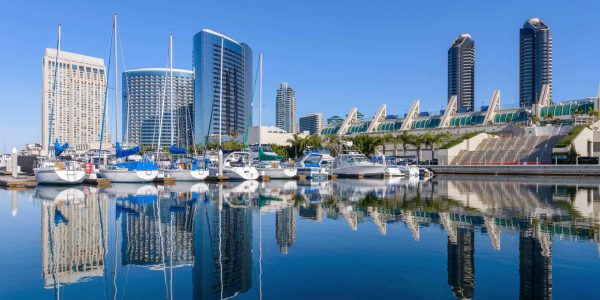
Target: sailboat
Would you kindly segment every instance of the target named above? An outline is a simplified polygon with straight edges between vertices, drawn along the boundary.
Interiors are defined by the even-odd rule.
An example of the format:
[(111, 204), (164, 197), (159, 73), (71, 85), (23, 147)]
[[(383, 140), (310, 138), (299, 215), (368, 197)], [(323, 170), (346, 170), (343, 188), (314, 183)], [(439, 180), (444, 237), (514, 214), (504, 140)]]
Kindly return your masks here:
[[(259, 132), (259, 144), (250, 148), (258, 153), (257, 157), (260, 162), (255, 166), (261, 176), (267, 176), (273, 179), (289, 179), (296, 176), (296, 169), (292, 166), (286, 166), (282, 165), (282, 161), (283, 157), (272, 152), (269, 145), (262, 145), (261, 142), (260, 129)], [(262, 53), (259, 56), (259, 128), (262, 128), (262, 66), (263, 62)], [(264, 152), (267, 147), (268, 152)]]
[[(208, 168), (198, 159), (188, 154), (185, 148), (174, 145), (174, 112), (173, 79), (173, 55), (172, 51), (173, 47), (173, 43), (172, 34), (170, 34), (169, 43), (169, 58), (170, 64), (169, 68), (170, 86), (171, 117), (170, 115), (171, 125), (171, 144), (169, 151), (172, 157), (171, 163), (168, 168), (161, 169), (164, 173), (165, 177), (171, 177), (178, 181), (193, 181), (204, 180), (208, 175)], [(159, 134), (159, 144), (160, 142), (160, 132)], [(162, 130), (162, 127), (158, 130)]]
[(42, 161), (38, 162), (38, 166), (33, 170), (38, 184), (78, 184), (83, 182), (85, 176), (85, 172), (81, 165), (76, 162), (66, 161), (60, 161), (59, 156), (69, 147), (68, 143), (61, 145), (57, 137), (54, 146), (54, 157), (52, 157), (51, 145), (50, 141), (52, 137), (54, 112), (54, 104), (56, 96), (56, 86), (58, 75), (58, 60), (60, 53), (61, 31), (61, 26), (59, 23), (58, 30), (58, 36), (57, 47), (51, 101), (51, 114), (49, 119), (48, 144), (48, 158)]
[(220, 66), (219, 95), (219, 140), (218, 166), (213, 166), (209, 168), (209, 176), (223, 180), (256, 180), (260, 176), (257, 170), (251, 163), (251, 156), (249, 152), (243, 151), (236, 151), (231, 153), (223, 160), (222, 141), (222, 113), (223, 91), (223, 70), (224, 48), (224, 37), (221, 40)]
[[(142, 161), (128, 161), (127, 158), (132, 155), (138, 154), (140, 149), (138, 146), (127, 149), (123, 149), (117, 141), (116, 146), (116, 154), (117, 162), (108, 166), (99, 167), (99, 173), (101, 177), (110, 179), (114, 182), (122, 182), (126, 183), (141, 182), (152, 182), (158, 175), (158, 166), (156, 162), (150, 161), (147, 157), (143, 157)], [(115, 13), (113, 17), (113, 37), (115, 68), (115, 86), (114, 90), (115, 94), (115, 112), (117, 112), (116, 101), (118, 98), (118, 93), (117, 89), (118, 81), (117, 54), (117, 18)], [(101, 127), (101, 142), (104, 131)], [(118, 127), (115, 123), (116, 128), (115, 132), (118, 132)], [(106, 112), (106, 100), (104, 110)], [(100, 152), (102, 150), (100, 146)]]

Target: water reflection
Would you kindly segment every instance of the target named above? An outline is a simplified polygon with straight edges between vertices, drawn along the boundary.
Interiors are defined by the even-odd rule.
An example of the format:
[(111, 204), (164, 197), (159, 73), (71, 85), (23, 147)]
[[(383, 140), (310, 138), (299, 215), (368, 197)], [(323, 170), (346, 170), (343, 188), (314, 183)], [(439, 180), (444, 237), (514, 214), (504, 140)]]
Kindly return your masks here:
[[(275, 247), (284, 258), (294, 255), (295, 247), (310, 242), (311, 236), (299, 235), (307, 221), (325, 227), (344, 222), (349, 230), (363, 233), (361, 227), (373, 227), (381, 239), (395, 239), (391, 232), (407, 229), (415, 243), (402, 246), (419, 248), (426, 233), (423, 228), (438, 228), (444, 232), (446, 270), (442, 270), (447, 281), (447, 296), (465, 299), (477, 297), (476, 256), (476, 230), (484, 234), (483, 239), (496, 252), (503, 251), (502, 236), (514, 234), (518, 240), (519, 295), (522, 299), (553, 298), (552, 262), (553, 239), (599, 243), (598, 226), (600, 195), (598, 187), (593, 181), (564, 182), (529, 178), (527, 183), (518, 178), (463, 178), (440, 178), (427, 181), (397, 179), (387, 180), (358, 180), (343, 179), (323, 182), (295, 181), (204, 183), (181, 183), (171, 186), (116, 184), (106, 190), (84, 187), (38, 187), (31, 196), (40, 209), (43, 288), (54, 290), (58, 299), (65, 286), (96, 280), (113, 281), (101, 292), (106, 296), (123, 297), (127, 278), (120, 269), (138, 268), (161, 277), (164, 284), (164, 298), (175, 298), (177, 282), (174, 273), (178, 270), (188, 270), (194, 299), (221, 299), (233, 297), (263, 297), (264, 247)], [(16, 192), (9, 192), (11, 199), (10, 210), (16, 215), (17, 207)], [(262, 232), (265, 226), (275, 230)]]

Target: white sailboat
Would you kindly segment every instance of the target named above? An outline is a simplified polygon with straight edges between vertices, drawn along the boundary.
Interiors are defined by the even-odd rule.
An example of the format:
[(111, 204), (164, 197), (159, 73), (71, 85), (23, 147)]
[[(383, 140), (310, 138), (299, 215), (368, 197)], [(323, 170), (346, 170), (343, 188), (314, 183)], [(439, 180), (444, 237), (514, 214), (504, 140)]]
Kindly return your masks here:
[[(253, 147), (251, 145), (251, 150), (255, 153), (257, 153), (256, 157), (260, 162), (255, 166), (261, 176), (265, 176), (272, 179), (290, 179), (296, 177), (296, 169), (292, 166), (286, 166), (282, 164), (282, 157), (272, 152), (269, 145), (262, 145), (261, 141), (260, 130), (259, 131), (259, 138), (258, 136), (259, 143)], [(261, 52), (259, 56), (259, 128), (262, 128), (262, 72), (263, 56)]]
[[(170, 33), (169, 44), (169, 58), (170, 98), (171, 142), (171, 146), (169, 151), (173, 157), (180, 156), (171, 160), (171, 164), (167, 168), (161, 169), (164, 173), (165, 177), (173, 178), (177, 181), (197, 181), (204, 180), (209, 174), (208, 170), (201, 161), (189, 155), (188, 154), (185, 148), (175, 146), (174, 129), (174, 108), (173, 81), (173, 37)], [(162, 130), (162, 127), (158, 130)]]
[(79, 184), (83, 182), (85, 175), (85, 171), (78, 162), (66, 161), (61, 161), (59, 158), (60, 154), (68, 148), (68, 142), (61, 146), (57, 138), (54, 145), (54, 158), (50, 148), (53, 128), (54, 110), (54, 103), (55, 105), (57, 79), (59, 74), (58, 70), (59, 66), (58, 61), (60, 53), (61, 35), (61, 26), (59, 23), (58, 28), (57, 53), (56, 53), (53, 83), (51, 98), (51, 114), (49, 120), (48, 143), (48, 158), (42, 161), (38, 162), (38, 166), (34, 169), (34, 173), (37, 183), (42, 184), (55, 184), (60, 185)]
[[(152, 182), (158, 175), (158, 168), (157, 163), (149, 160), (145, 157), (140, 161), (128, 161), (127, 158), (132, 155), (137, 155), (139, 152), (139, 146), (128, 149), (122, 149), (119, 143), (116, 143), (116, 157), (125, 161), (119, 161), (112, 165), (100, 167), (99, 172), (100, 177), (110, 179), (114, 182), (131, 183), (137, 183)], [(118, 90), (117, 92), (118, 78), (117, 55), (117, 18), (115, 13), (113, 17), (113, 37), (115, 69), (115, 86), (114, 90), (115, 104), (115, 114), (118, 110), (117, 109)], [(115, 139), (118, 140), (117, 134), (118, 132), (118, 124), (115, 124)], [(103, 133), (104, 128), (101, 128), (101, 138)], [(100, 146), (100, 152), (102, 150)], [(104, 109), (106, 112), (106, 107)]]
[(232, 180), (258, 180), (259, 174), (256, 168), (252, 166), (249, 152), (241, 151), (232, 152), (223, 160), (222, 141), (222, 113), (223, 91), (223, 70), (224, 48), (224, 40), (222, 37), (221, 42), (220, 64), (219, 95), (219, 143), (218, 166), (213, 166), (209, 168), (209, 176), (216, 178)]

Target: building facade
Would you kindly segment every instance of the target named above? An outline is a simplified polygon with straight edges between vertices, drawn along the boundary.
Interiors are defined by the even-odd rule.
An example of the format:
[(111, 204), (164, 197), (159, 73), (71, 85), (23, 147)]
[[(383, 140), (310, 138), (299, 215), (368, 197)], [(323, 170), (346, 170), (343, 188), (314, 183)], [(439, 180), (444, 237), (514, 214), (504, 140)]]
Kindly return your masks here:
[[(215, 139), (219, 135), (221, 126), (221, 132), (225, 139), (229, 137), (243, 137), (248, 128), (252, 125), (253, 70), (252, 55), (252, 50), (247, 44), (238, 42), (227, 36), (208, 29), (204, 29), (193, 36), (194, 103), (194, 116), (193, 120), (195, 140), (199, 144), (204, 144), (208, 138)], [(223, 52), (223, 70), (221, 74), (221, 52)], [(222, 103), (219, 102), (222, 94)]]
[[(49, 140), (52, 145), (57, 137), (61, 143), (68, 142), (73, 149), (80, 150), (99, 147), (102, 123), (103, 107), (106, 89), (106, 69), (103, 59), (63, 51), (59, 52), (57, 61), (57, 50), (47, 48), (43, 57), (42, 74), (42, 148), (47, 151)], [(109, 143), (109, 139), (106, 121), (104, 128), (104, 142)], [(50, 133), (50, 120), (52, 114), (52, 131)], [(54, 83), (55, 73), (57, 78), (55, 88)]]
[(293, 133), (297, 132), (296, 123), (296, 97), (295, 92), (291, 86), (286, 82), (282, 82), (280, 87), (277, 91), (276, 104), (276, 126), (288, 132)]
[(327, 120), (327, 125), (340, 125), (344, 120), (344, 118), (343, 118), (338, 115), (336, 115), (329, 117)]
[(520, 30), (520, 86), (519, 91), (520, 107), (529, 108), (538, 101), (543, 85), (549, 85), (549, 101), (552, 102), (552, 34), (547, 24), (538, 18), (528, 19)]
[(186, 146), (195, 144), (192, 134), (193, 130), (193, 93), (194, 83), (193, 72), (189, 70), (173, 69), (173, 84), (171, 89), (171, 74), (169, 68), (147, 68), (123, 72), (122, 81), (122, 109), (123, 139), (127, 144), (146, 145), (157, 145), (160, 137), (161, 146), (175, 145)]
[(311, 135), (319, 133), (323, 127), (323, 114), (321, 113), (313, 113), (299, 118), (299, 131), (301, 132), (308, 131)]
[(474, 41), (469, 34), (462, 34), (453, 41), (451, 46), (448, 50), (448, 99), (455, 95), (457, 98), (457, 110), (463, 112), (469, 112), (474, 110), (474, 80), (475, 54)]

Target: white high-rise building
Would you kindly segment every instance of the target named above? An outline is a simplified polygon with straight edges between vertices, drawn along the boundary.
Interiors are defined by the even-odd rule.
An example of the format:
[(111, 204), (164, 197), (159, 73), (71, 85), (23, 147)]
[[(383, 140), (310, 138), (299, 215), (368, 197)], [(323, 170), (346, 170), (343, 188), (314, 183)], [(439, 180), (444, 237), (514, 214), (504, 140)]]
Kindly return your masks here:
[(276, 106), (276, 127), (277, 127), (291, 133), (297, 132), (296, 113), (296, 97), (295, 92), (292, 88), (287, 82), (282, 82), (280, 87), (277, 91)]
[[(47, 48), (43, 57), (42, 76), (42, 145), (44, 150), (48, 150), (48, 142), (53, 143), (57, 137), (61, 143), (68, 142), (72, 149), (81, 150), (98, 147), (100, 139), (100, 129), (102, 125), (103, 106), (106, 88), (106, 69), (103, 59), (63, 51), (59, 52), (58, 62), (56, 60), (57, 50)], [(105, 121), (104, 130), (104, 142), (109, 143), (110, 139), (107, 128), (109, 123)], [(58, 68), (54, 102), (52, 96), (55, 72), (56, 66)], [(51, 138), (48, 138), (50, 127), (49, 119), (53, 113), (53, 120)]]

